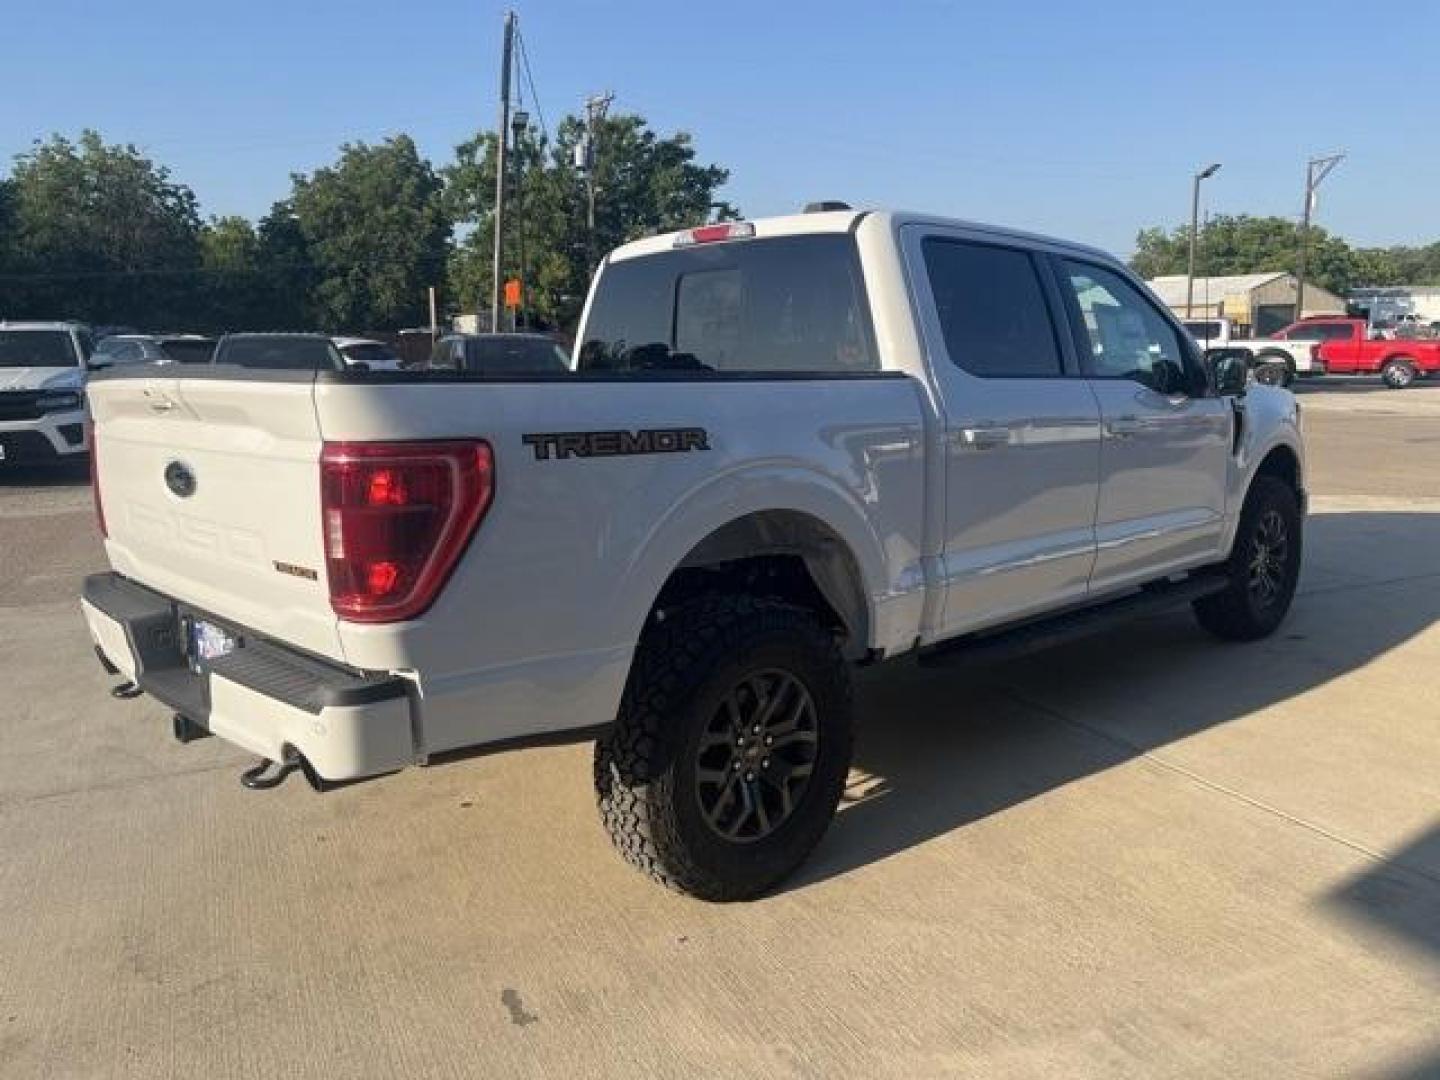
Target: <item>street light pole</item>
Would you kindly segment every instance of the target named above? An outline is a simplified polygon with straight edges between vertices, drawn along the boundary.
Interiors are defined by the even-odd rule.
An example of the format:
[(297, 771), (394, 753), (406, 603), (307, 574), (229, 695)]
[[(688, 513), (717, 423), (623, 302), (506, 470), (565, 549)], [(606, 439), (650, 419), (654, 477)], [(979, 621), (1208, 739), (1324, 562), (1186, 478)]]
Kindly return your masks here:
[(1297, 297), (1293, 321), (1300, 321), (1304, 316), (1303, 306), (1305, 287), (1305, 276), (1309, 229), (1317, 189), (1321, 182), (1346, 155), (1343, 151), (1331, 155), (1310, 159), (1307, 164), (1304, 202), (1298, 240), (1297, 273)]
[(1201, 181), (1210, 177), (1221, 168), (1221, 163), (1214, 163), (1196, 173), (1193, 178), (1192, 191), (1192, 209), (1189, 235), (1187, 275), (1186, 319), (1193, 318), (1193, 295), (1199, 216), (1199, 201)]

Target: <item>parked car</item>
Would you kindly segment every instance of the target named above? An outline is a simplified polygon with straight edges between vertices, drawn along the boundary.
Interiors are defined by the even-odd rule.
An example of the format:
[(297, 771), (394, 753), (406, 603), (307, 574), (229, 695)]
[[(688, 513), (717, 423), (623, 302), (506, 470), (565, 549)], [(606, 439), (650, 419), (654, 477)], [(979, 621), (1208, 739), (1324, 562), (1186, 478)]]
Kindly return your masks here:
[(428, 367), (481, 374), (501, 375), (526, 373), (541, 374), (559, 374), (568, 371), (569, 360), (565, 349), (547, 334), (498, 333), (494, 334), (450, 334), (439, 339), (432, 350)]
[(217, 339), (191, 334), (114, 334), (99, 340), (92, 355), (92, 366), (97, 367), (128, 363), (206, 363), (211, 362)]
[(85, 325), (69, 322), (0, 322), (0, 466), (24, 463), (52, 463), (82, 458), (89, 448), (86, 430), (85, 389), (88, 357), (92, 347), (91, 333)]
[(1319, 349), (1320, 359), (1329, 373), (1354, 375), (1379, 374), (1386, 385), (1394, 389), (1405, 389), (1418, 379), (1440, 373), (1440, 341), (1397, 338), (1372, 338), (1364, 319), (1336, 319), (1322, 324), (1327, 334)]
[(221, 338), (215, 349), (212, 362), (250, 368), (304, 370), (343, 370), (347, 365), (330, 337), (318, 334), (292, 333), (232, 333)]
[(400, 370), (403, 365), (401, 358), (391, 346), (378, 340), (352, 337), (333, 337), (332, 341), (340, 352), (346, 364), (352, 367), (361, 365), (370, 370)]
[[(1141, 614), (1191, 603), (1202, 626), (1226, 640), (1262, 639), (1285, 618), (1300, 571), (1306, 472), (1295, 398), (1285, 390), (1248, 383), (1243, 356), (1206, 361), (1180, 325), (1120, 260), (1080, 244), (930, 216), (845, 210), (700, 227), (626, 244), (603, 261), (582, 318), (573, 366), (498, 373), (496, 369), (408, 372), (381, 381), (337, 366), (307, 379), (253, 370), (233, 380), (131, 367), (103, 372), (92, 389), (98, 448), (97, 507), (113, 572), (87, 578), (81, 608), (103, 664), (174, 710), (181, 741), (212, 732), (264, 758), (244, 779), (259, 788), (300, 769), (315, 786), (389, 773), (457, 749), (599, 730), (594, 773), (601, 818), (623, 856), (658, 881), (711, 901), (755, 897), (793, 870), (821, 838), (840, 798), (852, 754), (851, 667), (906, 656), (930, 667), (987, 661)], [(186, 409), (154, 414), (143, 403), (178, 393)], [(204, 522), (204, 545), (181, 522)]]

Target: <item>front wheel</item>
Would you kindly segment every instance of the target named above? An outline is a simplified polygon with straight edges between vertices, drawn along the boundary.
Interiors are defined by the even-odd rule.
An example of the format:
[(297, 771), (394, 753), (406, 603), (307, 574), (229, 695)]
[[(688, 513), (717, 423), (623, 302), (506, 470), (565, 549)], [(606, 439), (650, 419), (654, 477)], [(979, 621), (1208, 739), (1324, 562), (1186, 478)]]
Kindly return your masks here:
[(1267, 353), (1259, 355), (1254, 362), (1254, 378), (1262, 384), (1289, 388), (1295, 380), (1296, 372), (1293, 359), (1284, 354), (1274, 353)]
[(707, 901), (748, 900), (767, 891), (801, 864), (824, 834), (838, 804), (851, 759), (852, 729), (850, 675), (832, 634), (807, 610), (777, 600), (721, 594), (686, 603), (650, 626), (640, 645), (614, 728), (595, 745), (595, 780), (600, 817), (618, 850), (628, 862), (663, 884)]
[(1243, 507), (1230, 559), (1225, 564), (1227, 583), (1223, 590), (1196, 602), (1193, 607), (1198, 621), (1207, 630), (1225, 640), (1248, 641), (1268, 636), (1280, 625), (1290, 607), (1298, 581), (1302, 556), (1303, 524), (1297, 494), (1290, 486), (1272, 475), (1260, 475), (1254, 480)]
[(1397, 357), (1386, 360), (1380, 373), (1384, 383), (1392, 389), (1403, 389), (1411, 385), (1417, 377), (1418, 369), (1414, 361), (1407, 357)]

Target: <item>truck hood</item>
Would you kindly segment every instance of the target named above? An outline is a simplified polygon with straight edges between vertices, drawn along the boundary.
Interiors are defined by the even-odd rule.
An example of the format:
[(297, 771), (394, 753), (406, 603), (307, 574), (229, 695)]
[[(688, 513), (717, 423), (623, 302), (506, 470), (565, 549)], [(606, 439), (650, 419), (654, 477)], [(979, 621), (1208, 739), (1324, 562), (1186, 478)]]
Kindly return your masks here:
[(74, 367), (21, 367), (17, 368), (0, 368), (0, 392), (22, 390), (69, 390), (82, 388), (85, 379), (81, 369)]

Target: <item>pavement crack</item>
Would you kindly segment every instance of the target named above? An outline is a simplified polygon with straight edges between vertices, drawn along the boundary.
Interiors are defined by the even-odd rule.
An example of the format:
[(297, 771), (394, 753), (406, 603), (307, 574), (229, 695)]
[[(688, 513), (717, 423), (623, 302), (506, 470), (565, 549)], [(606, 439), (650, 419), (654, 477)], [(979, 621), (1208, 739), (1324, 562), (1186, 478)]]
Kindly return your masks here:
[(1011, 685), (1002, 688), (1016, 703), (1090, 735), (1123, 751), (1133, 759), (1139, 759), (1181, 776), (1205, 788), (1273, 816), (1346, 848), (1375, 862), (1406, 871), (1436, 886), (1440, 886), (1440, 875), (1424, 867), (1413, 864), (1334, 831), (1318, 823), (1290, 812), (1162, 757), (1141, 745), (1036, 701)]
[(60, 789), (39, 792), (11, 798), (0, 798), (0, 810), (78, 795), (113, 792), (179, 778), (238, 768), (233, 762), (169, 771), (102, 783), (86, 784)]

